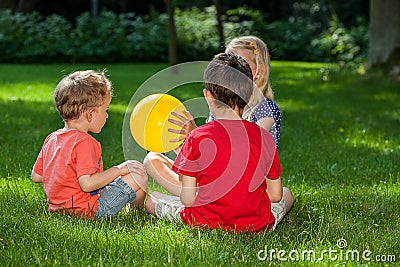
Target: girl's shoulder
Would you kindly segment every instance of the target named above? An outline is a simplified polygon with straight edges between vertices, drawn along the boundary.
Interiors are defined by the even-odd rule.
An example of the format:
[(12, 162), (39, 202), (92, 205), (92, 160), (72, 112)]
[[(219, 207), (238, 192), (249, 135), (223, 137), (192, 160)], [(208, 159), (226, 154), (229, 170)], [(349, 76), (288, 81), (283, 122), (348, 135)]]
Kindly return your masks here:
[(256, 108), (254, 112), (254, 114), (258, 117), (274, 117), (279, 116), (281, 112), (280, 111), (279, 106), (272, 100), (268, 98), (265, 98)]
[(266, 107), (273, 110), (280, 110), (279, 107), (276, 102), (268, 98), (264, 98), (264, 99), (257, 107), (257, 109), (266, 108)]

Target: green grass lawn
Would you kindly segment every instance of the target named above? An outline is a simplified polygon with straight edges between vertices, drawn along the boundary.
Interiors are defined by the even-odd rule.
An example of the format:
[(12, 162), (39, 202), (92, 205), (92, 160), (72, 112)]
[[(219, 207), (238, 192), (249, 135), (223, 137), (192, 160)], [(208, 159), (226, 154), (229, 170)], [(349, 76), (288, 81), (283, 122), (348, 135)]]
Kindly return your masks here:
[[(102, 132), (94, 136), (102, 143), (104, 164), (107, 168), (124, 161), (121, 137), (122, 126), (125, 110), (134, 92), (146, 79), (167, 66), (162, 64), (64, 65), (0, 65), (0, 208), (0, 266), (257, 266), (282, 265), (321, 266), (344, 265), (348, 266), (383, 265), (394, 266), (400, 263), (400, 84), (380, 76), (359, 76), (338, 71), (334, 65), (288, 62), (272, 62), (272, 79), (276, 102), (282, 109), (283, 119), (279, 152), (284, 173), (283, 183), (293, 191), (295, 198), (294, 207), (275, 231), (256, 234), (235, 234), (214, 230), (198, 230), (161, 221), (140, 210), (122, 213), (108, 222), (89, 221), (48, 213), (45, 195), (41, 185), (32, 183), (29, 174), (46, 134), (63, 126), (53, 104), (52, 92), (61, 77), (74, 70), (92, 68), (97, 70), (107, 68), (115, 93), (109, 111), (110, 116)], [(193, 85), (182, 90), (176, 89), (173, 94), (184, 98), (201, 96), (201, 86)], [(156, 184), (150, 184), (150, 188), (157, 188)]]

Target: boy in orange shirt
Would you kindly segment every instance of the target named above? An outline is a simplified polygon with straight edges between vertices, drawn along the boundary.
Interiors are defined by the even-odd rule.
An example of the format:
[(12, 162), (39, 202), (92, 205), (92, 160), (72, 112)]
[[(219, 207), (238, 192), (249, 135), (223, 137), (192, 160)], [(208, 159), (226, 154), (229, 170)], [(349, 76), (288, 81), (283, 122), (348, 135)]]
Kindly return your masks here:
[(43, 183), (49, 206), (49, 211), (56, 211), (82, 217), (102, 219), (116, 215), (127, 203), (132, 203), (138, 206), (142, 206), (146, 195), (145, 191), (147, 186), (147, 174), (142, 164), (136, 161), (130, 160), (103, 171), (103, 166), (100, 143), (87, 132), (100, 133), (108, 117), (107, 110), (112, 98), (111, 83), (103, 73), (88, 70), (75, 72), (62, 79), (55, 89), (54, 97), (57, 109), (64, 122), (64, 127), (48, 135), (39, 154), (32, 171), (32, 181)]

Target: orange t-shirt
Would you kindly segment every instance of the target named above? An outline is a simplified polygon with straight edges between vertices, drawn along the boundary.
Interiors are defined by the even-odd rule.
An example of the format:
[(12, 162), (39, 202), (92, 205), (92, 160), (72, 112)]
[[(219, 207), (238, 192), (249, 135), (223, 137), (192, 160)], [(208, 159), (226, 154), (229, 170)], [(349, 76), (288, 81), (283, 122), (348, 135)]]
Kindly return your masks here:
[(87, 133), (76, 130), (68, 130), (60, 129), (47, 136), (33, 168), (35, 172), (43, 177), (42, 182), (49, 206), (49, 211), (62, 211), (79, 216), (93, 218), (97, 209), (98, 194), (85, 192), (81, 188), (78, 181), (78, 177), (85, 175), (89, 175), (103, 170), (103, 166), (101, 154), (101, 147), (100, 143)]

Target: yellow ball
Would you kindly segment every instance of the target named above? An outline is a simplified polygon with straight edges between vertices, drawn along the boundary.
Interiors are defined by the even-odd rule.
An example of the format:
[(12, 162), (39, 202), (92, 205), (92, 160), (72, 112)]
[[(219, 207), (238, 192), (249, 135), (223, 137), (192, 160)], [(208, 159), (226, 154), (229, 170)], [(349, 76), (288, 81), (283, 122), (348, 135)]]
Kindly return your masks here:
[(171, 112), (173, 111), (182, 115), (182, 110), (186, 110), (185, 106), (176, 98), (170, 95), (164, 94), (152, 94), (140, 100), (133, 110), (130, 119), (130, 130), (133, 137), (137, 143), (139, 145), (146, 150), (159, 153), (171, 151), (179, 146), (183, 142), (170, 142), (170, 140), (179, 138), (179, 134), (169, 132), (168, 129), (174, 129), (179, 130), (182, 128), (168, 121), (171, 116)]

